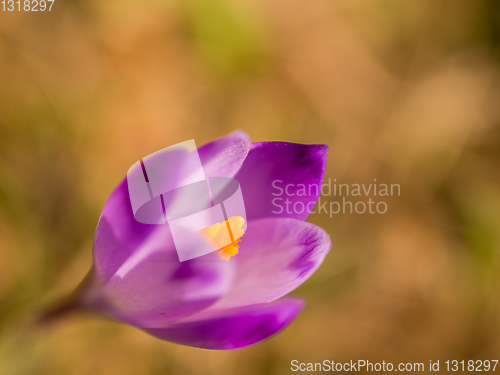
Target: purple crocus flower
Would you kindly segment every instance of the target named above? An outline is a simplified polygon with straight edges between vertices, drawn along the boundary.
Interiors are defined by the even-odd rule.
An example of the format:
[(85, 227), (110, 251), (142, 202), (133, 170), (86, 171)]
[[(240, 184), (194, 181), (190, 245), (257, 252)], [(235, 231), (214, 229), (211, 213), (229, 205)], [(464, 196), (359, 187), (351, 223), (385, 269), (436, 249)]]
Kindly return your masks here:
[(230, 177), (239, 181), (245, 202), (248, 227), (240, 243), (239, 252), (228, 261), (209, 262), (198, 259), (179, 262), (168, 225), (147, 225), (135, 220), (131, 207), (126, 178), (114, 191), (105, 204), (96, 229), (94, 243), (94, 265), (87, 284), (80, 295), (79, 303), (93, 310), (137, 327), (163, 340), (207, 349), (233, 349), (247, 346), (263, 340), (284, 328), (297, 316), (303, 305), (303, 300), (296, 297), (283, 297), (300, 285), (315, 272), (330, 249), (331, 243), (328, 235), (322, 228), (304, 221), (308, 215), (307, 211), (299, 213), (285, 210), (278, 214), (272, 203), (276, 190), (272, 185), (273, 181), (280, 180), (283, 186), (289, 185), (287, 197), (293, 204), (300, 201), (305, 204), (317, 201), (319, 192), (311, 191), (317, 195), (297, 195), (299, 184), (322, 186), (328, 147), (324, 145), (308, 145), (279, 142), (251, 143), (248, 134), (238, 131), (200, 147), (198, 151), (206, 177)]

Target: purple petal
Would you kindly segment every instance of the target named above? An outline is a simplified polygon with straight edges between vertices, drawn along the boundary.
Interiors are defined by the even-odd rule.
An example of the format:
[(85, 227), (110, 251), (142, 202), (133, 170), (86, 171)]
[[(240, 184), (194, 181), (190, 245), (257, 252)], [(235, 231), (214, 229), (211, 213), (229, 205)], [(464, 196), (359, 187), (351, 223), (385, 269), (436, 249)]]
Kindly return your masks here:
[(232, 177), (237, 173), (248, 154), (251, 144), (249, 136), (245, 132), (239, 131), (234, 131), (228, 135), (200, 147), (198, 151), (206, 177)]
[(279, 218), (275, 219), (263, 219), (249, 222), (246, 234), (242, 238), (239, 253), (230, 259), (229, 263), (235, 262), (235, 279), (230, 291), (209, 308), (188, 318), (189, 321), (210, 318), (218, 315), (222, 311), (249, 305), (268, 303), (278, 299), (294, 290), (311, 276), (321, 264), (331, 246), (329, 235), (321, 228), (311, 223), (296, 219)]
[[(103, 209), (95, 232), (94, 245), (94, 261), (98, 277), (105, 283), (109, 280), (123, 263), (148, 237), (158, 226), (139, 223), (134, 217), (131, 206), (127, 181), (125, 178), (107, 200)], [(237, 131), (200, 147), (198, 151), (207, 177), (214, 176), (232, 177), (238, 171), (247, 155), (250, 148), (250, 141), (247, 133)]]
[(124, 179), (111, 195), (108, 199), (103, 209), (95, 232), (94, 241), (94, 261), (97, 274), (103, 282), (107, 282), (115, 273), (121, 265), (132, 253), (135, 249), (141, 245), (156, 228), (156, 226), (147, 224), (142, 224), (135, 220), (132, 210), (129, 197), (127, 181)]
[(145, 331), (161, 339), (181, 344), (202, 348), (223, 350), (241, 348), (256, 343), (269, 337), (286, 327), (299, 313), (303, 305), (303, 301), (296, 298), (286, 298), (267, 305), (257, 307), (253, 306), (244, 311), (211, 319), (186, 323), (176, 324), (167, 328), (155, 328), (145, 329)]
[[(239, 180), (246, 205), (247, 220), (265, 217), (289, 217), (304, 220), (309, 214), (319, 197), (324, 175), (328, 149), (327, 145), (309, 145), (280, 142), (253, 143), (251, 149), (241, 168), (234, 179)], [(287, 211), (285, 199), (290, 201)], [(288, 184), (289, 195), (285, 193), (285, 189)], [(273, 187), (273, 183), (277, 188)]]
[(98, 310), (113, 316), (118, 319), (140, 327), (155, 327), (162, 326), (172, 320), (186, 317), (207, 308), (229, 290), (233, 277), (234, 266), (228, 262), (210, 261), (200, 258), (184, 262), (179, 262), (173, 241), (168, 226), (162, 226), (148, 240), (145, 244), (125, 261), (105, 286), (99, 300), (96, 304)]

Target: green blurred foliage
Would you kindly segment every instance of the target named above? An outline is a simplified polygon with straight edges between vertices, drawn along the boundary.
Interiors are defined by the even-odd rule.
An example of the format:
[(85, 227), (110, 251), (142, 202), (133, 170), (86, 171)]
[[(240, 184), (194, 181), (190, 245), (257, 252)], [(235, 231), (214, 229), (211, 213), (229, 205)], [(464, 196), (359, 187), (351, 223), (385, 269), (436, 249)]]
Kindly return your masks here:
[(228, 0), (187, 0), (178, 2), (178, 6), (183, 10), (192, 40), (193, 46), (198, 53), (202, 62), (206, 64), (223, 78), (231, 79), (238, 75), (251, 73), (265, 62), (266, 52), (265, 38), (259, 24), (254, 10), (246, 3), (246, 7)]

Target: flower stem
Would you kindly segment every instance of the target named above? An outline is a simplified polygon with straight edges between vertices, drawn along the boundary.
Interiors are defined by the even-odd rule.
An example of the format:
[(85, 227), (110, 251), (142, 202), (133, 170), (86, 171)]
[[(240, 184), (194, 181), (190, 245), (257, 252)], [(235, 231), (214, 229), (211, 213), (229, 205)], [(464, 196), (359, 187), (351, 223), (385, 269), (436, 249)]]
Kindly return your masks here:
[(73, 293), (66, 297), (61, 299), (50, 307), (35, 317), (33, 322), (35, 326), (46, 326), (61, 318), (66, 317), (77, 312), (82, 311), (87, 309), (86, 304), (83, 302), (85, 294), (92, 281), (93, 270), (91, 269), (90, 271)]

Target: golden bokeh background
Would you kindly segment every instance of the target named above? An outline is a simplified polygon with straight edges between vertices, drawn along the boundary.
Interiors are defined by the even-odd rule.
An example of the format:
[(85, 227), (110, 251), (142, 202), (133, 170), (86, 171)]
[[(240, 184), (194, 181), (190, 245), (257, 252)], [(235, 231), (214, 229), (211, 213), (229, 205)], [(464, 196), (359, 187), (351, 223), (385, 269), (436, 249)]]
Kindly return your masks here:
[[(121, 374), (290, 374), (290, 362), (345, 361), (362, 359), (397, 363), (455, 359), (500, 359), (500, 276), (500, 73), (498, 69), (500, 40), (500, 6), (497, 0), (253, 0), (56, 0), (50, 12), (6, 12), (0, 7), (0, 374)], [(135, 160), (159, 149), (194, 137), (198, 146), (238, 128), (249, 133), (253, 141), (278, 140), (302, 143), (327, 143), (331, 148), (325, 177), (347, 184), (399, 183), (402, 195), (384, 198), (389, 210), (384, 214), (315, 214), (309, 218), (330, 232), (333, 248), (318, 272), (294, 293), (307, 297), (307, 305), (296, 321), (281, 334), (247, 349), (221, 352), (185, 347), (158, 340), (136, 329), (89, 314), (70, 316), (45, 328), (34, 329), (27, 323), (38, 311), (75, 288), (90, 267), (93, 231), (105, 200)]]

